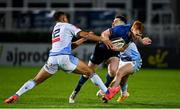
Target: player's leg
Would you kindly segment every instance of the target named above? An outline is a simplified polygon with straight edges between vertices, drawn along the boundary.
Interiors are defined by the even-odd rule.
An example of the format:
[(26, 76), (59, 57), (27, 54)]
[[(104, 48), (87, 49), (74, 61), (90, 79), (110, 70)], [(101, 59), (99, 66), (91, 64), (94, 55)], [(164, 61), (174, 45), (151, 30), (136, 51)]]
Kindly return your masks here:
[(125, 76), (133, 73), (133, 66), (131, 62), (124, 64), (123, 66), (118, 69), (116, 75), (114, 79), (110, 85), (110, 87), (115, 87), (119, 86), (120, 83), (123, 77)]
[(107, 89), (107, 88), (104, 84), (99, 76), (95, 73), (94, 72), (92, 69), (87, 66), (84, 62), (80, 61), (79, 62), (77, 66), (75, 71), (77, 72), (75, 73), (86, 75), (90, 78), (92, 82), (100, 88), (105, 94), (106, 98), (108, 98), (108, 100), (113, 99), (111, 98), (115, 96), (114, 95), (118, 92), (119, 92), (120, 88), (119, 86), (117, 87), (115, 87)]
[[(83, 84), (87, 81), (89, 77), (85, 75), (81, 75), (77, 85), (74, 91), (77, 93), (79, 92)], [(95, 69), (97, 65), (92, 63), (93, 62), (89, 61), (88, 66), (95, 71)]]
[(120, 83), (121, 89), (121, 95), (124, 95), (122, 96), (126, 95), (127, 90), (128, 86), (127, 82), (128, 80), (129, 75), (127, 75), (123, 77)]
[(121, 83), (120, 83), (122, 87), (122, 93), (120, 97), (119, 97), (117, 101), (121, 103), (125, 101), (124, 100), (129, 96), (129, 94), (127, 90), (128, 85), (127, 84), (128, 79), (129, 75), (134, 73), (135, 72), (136, 72), (140, 69), (142, 64), (142, 60), (141, 59), (133, 62), (132, 61), (122, 62), (122, 63), (119, 67), (123, 66), (128, 63), (131, 63), (132, 65), (132, 70), (133, 68), (132, 73), (128, 74), (122, 78)]
[(89, 77), (93, 83), (99, 87), (100, 87), (100, 88), (103, 92), (107, 92), (107, 88), (102, 81), (98, 75), (89, 67), (87, 67), (89, 66), (82, 61), (80, 59), (76, 68), (75, 73), (85, 75)]
[(52, 74), (49, 73), (42, 68), (39, 72), (35, 77), (33, 80), (30, 80), (25, 83), (15, 94), (15, 95), (12, 96), (4, 101), (6, 103), (14, 103), (19, 97), (20, 96), (26, 92), (30, 90), (36, 86), (36, 85), (41, 83), (52, 75)]
[[(114, 95), (119, 92), (120, 88), (121, 88), (120, 85), (119, 86), (121, 79), (122, 81), (122, 77), (124, 77), (126, 75), (131, 74), (133, 70), (133, 66), (132, 63), (127, 63), (125, 64), (121, 67), (117, 69), (119, 70), (117, 70), (115, 78), (113, 80), (110, 85), (111, 89), (115, 90)], [(105, 95), (103, 98), (104, 101), (106, 102), (106, 101), (111, 99), (113, 96), (109, 96)]]
[[(117, 57), (112, 57), (110, 58), (109, 58), (107, 62), (108, 66), (108, 71), (106, 77), (106, 82), (105, 83), (106, 87), (109, 87), (110, 84), (114, 78), (114, 77), (116, 74), (116, 72), (118, 68), (119, 62), (119, 58)], [(96, 96), (101, 97), (105, 94), (100, 90), (99, 90), (96, 95)]]
[(128, 98), (130, 94), (129, 93), (127, 90), (128, 88), (128, 84), (127, 83), (129, 75), (127, 75), (123, 77), (120, 83), (121, 89), (120, 93), (121, 91), (121, 96), (118, 97), (117, 102), (122, 103), (124, 102), (126, 98)]
[(89, 65), (86, 64), (82, 61), (75, 57), (71, 55), (64, 55), (62, 56), (57, 56), (59, 57), (57, 61), (59, 62), (57, 62), (60, 67), (61, 68), (66, 71), (68, 72), (72, 72), (78, 74), (85, 75), (90, 78), (93, 83), (98, 86), (99, 86), (102, 91), (107, 92), (108, 90), (106, 86), (104, 84), (101, 79), (94, 71), (94, 70), (87, 66)]
[[(97, 44), (95, 48), (95, 49), (91, 57), (90, 58), (88, 65), (95, 73), (95, 70), (98, 64), (99, 65), (102, 61), (103, 63), (104, 57), (105, 56), (102, 56), (101, 48), (100, 50)], [(76, 96), (85, 82), (87, 81), (89, 77), (85, 75), (81, 75), (81, 76), (75, 88), (69, 98), (69, 103), (74, 103), (75, 101)]]
[[(25, 83), (24, 84), (15, 94), (16, 95), (14, 95), (10, 97), (3, 102), (7, 103), (14, 103), (19, 97), (20, 96), (26, 92), (32, 89), (37, 85), (41, 83), (50, 77), (58, 70), (58, 66), (56, 65), (49, 64), (45, 64), (43, 67), (34, 78), (33, 80), (30, 80)], [(49, 61), (51, 60), (49, 57)]]
[(105, 83), (106, 87), (109, 87), (110, 84), (114, 78), (116, 74), (116, 72), (118, 68), (119, 62), (119, 58), (117, 57), (112, 57), (108, 60), (107, 65), (108, 63), (108, 72), (106, 76), (106, 82)]
[[(85, 75), (81, 75), (79, 80), (75, 88), (71, 94), (69, 98), (69, 103), (75, 103), (75, 101), (76, 97), (79, 92), (81, 88), (84, 84), (84, 83), (90, 78)], [(89, 61), (88, 66), (95, 71), (97, 65), (92, 63), (93, 62)]]

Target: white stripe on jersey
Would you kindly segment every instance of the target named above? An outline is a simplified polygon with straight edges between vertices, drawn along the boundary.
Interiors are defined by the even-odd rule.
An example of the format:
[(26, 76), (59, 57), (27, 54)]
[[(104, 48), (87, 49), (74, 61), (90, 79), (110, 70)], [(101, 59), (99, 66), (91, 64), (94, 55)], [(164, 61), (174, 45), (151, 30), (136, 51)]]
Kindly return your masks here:
[(52, 49), (50, 50), (50, 54), (48, 55), (54, 55), (67, 54), (71, 54), (71, 46), (72, 38), (76, 36), (79, 31), (80, 33), (81, 29), (78, 28), (73, 25), (68, 23), (64, 23), (58, 22), (54, 27), (52, 34)]

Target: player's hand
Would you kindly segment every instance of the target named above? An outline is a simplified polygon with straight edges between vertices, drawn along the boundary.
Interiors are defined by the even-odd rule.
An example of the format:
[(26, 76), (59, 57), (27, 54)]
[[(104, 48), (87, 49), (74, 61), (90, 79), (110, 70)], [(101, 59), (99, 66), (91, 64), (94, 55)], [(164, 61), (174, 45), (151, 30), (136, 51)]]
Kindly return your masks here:
[(143, 45), (150, 45), (152, 42), (152, 40), (148, 37), (144, 37), (142, 40)]
[(112, 43), (108, 38), (104, 37), (101, 36), (101, 41), (106, 45), (108, 49), (112, 49), (113, 48), (113, 44)]
[(119, 49), (116, 45), (112, 45), (114, 46), (111, 48), (113, 51), (119, 51), (120, 47)]
[(124, 47), (120, 48), (116, 46), (112, 45), (114, 46), (111, 48), (111, 50), (120, 52), (124, 52), (125, 48)]

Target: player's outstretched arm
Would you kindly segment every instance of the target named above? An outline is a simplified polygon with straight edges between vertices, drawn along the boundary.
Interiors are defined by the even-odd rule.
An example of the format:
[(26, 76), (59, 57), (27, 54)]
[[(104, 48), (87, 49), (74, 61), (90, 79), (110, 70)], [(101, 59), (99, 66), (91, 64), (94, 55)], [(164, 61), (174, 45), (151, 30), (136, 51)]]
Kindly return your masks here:
[(85, 38), (81, 38), (76, 41), (72, 42), (72, 49), (74, 49), (78, 47), (78, 46), (82, 44), (86, 41), (88, 40)]
[(88, 32), (82, 31), (78, 33), (78, 36), (82, 38), (86, 38), (86, 39), (94, 41), (99, 42), (99, 41), (104, 43), (108, 48), (112, 48), (112, 44), (110, 40), (104, 37), (95, 35), (94, 33), (90, 32)]

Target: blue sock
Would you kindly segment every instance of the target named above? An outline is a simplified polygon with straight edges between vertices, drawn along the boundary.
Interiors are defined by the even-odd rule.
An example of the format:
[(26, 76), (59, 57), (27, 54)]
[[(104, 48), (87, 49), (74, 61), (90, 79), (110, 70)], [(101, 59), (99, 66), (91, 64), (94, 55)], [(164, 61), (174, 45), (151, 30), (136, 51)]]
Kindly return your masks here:
[(82, 75), (81, 76), (76, 87), (74, 91), (75, 91), (76, 95), (78, 93), (83, 85), (89, 78), (87, 78)]
[(121, 87), (121, 94), (124, 95), (125, 93), (126, 92), (127, 92), (128, 85), (127, 82)]
[(109, 87), (110, 84), (114, 78), (115, 77), (111, 77), (107, 72), (106, 79), (106, 81), (105, 86), (108, 87)]

